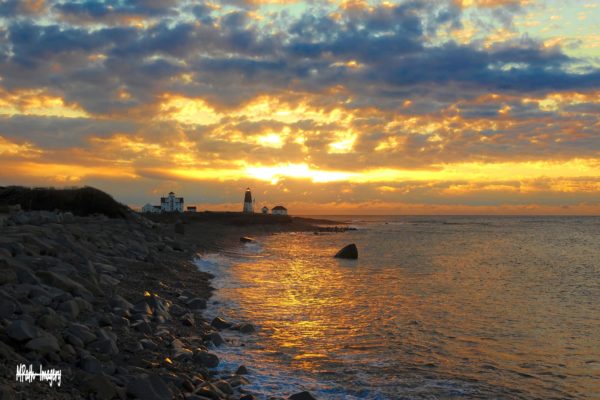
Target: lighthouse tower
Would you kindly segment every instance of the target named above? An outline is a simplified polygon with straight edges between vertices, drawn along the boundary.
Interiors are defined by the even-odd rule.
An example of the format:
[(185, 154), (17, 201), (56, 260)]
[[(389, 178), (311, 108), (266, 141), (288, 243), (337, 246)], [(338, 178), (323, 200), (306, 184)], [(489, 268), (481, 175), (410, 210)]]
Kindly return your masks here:
[(254, 212), (253, 207), (253, 202), (252, 195), (250, 189), (251, 188), (247, 188), (245, 192), (244, 201), (243, 212), (246, 213), (252, 213)]

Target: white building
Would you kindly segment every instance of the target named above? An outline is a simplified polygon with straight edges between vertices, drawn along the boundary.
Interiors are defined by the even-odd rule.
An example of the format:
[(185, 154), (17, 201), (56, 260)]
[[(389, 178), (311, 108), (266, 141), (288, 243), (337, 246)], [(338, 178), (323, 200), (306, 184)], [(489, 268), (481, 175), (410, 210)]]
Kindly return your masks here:
[(170, 192), (168, 197), (161, 197), (161, 205), (160, 207), (162, 212), (183, 212), (184, 202), (184, 197), (175, 197), (174, 192)]
[(253, 204), (253, 200), (250, 188), (247, 188), (245, 194), (244, 198), (243, 211), (245, 213), (253, 213), (254, 211)]
[(280, 205), (273, 207), (271, 212), (272, 212), (273, 215), (287, 215), (287, 209), (284, 207)]
[(142, 207), (142, 212), (145, 213), (160, 213), (161, 211), (161, 207), (159, 206), (152, 205), (148, 203)]
[(269, 210), (269, 208), (265, 206), (263, 206), (262, 210), (261, 208), (262, 214), (268, 214)]

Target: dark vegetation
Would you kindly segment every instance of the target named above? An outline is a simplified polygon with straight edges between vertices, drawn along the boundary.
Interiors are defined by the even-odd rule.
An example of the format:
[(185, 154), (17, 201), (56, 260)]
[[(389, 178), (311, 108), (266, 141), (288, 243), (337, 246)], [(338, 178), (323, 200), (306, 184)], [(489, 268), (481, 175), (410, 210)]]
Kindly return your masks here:
[(103, 214), (111, 218), (126, 218), (131, 210), (126, 206), (114, 200), (112, 196), (102, 191), (92, 187), (72, 188), (63, 189), (47, 188), (30, 188), (18, 186), (9, 186), (5, 187), (0, 187), (0, 209), (6, 209), (11, 205), (20, 205), (23, 210), (32, 211), (37, 211), (42, 210), (51, 211), (58, 210), (64, 212), (71, 212), (75, 215), (80, 216), (87, 216), (95, 214)]

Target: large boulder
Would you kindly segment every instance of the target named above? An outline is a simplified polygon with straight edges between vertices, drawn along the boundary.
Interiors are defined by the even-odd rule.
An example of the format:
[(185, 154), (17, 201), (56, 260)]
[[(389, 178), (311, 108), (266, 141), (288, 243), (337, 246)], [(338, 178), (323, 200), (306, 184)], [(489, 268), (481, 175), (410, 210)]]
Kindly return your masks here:
[(338, 258), (351, 259), (357, 259), (358, 257), (358, 251), (356, 245), (353, 243), (346, 246), (337, 252), (334, 257)]

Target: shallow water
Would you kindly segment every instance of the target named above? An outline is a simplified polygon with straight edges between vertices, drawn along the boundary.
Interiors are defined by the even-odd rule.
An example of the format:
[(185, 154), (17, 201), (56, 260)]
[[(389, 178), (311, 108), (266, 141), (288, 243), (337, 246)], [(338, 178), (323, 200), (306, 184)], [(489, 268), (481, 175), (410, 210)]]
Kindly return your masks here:
[[(241, 339), (245, 347), (230, 346), (220, 352), (225, 368), (246, 364), (253, 373), (251, 391), (283, 395), (307, 388), (323, 398), (420, 399), (525, 398), (529, 399), (600, 398), (600, 218), (577, 217), (344, 217), (360, 230), (343, 233), (311, 234), (281, 234), (259, 238), (259, 244), (243, 245), (224, 254), (207, 254), (198, 261), (199, 268), (215, 273), (216, 296), (209, 312), (239, 321), (251, 321), (259, 327), (259, 334)], [(331, 257), (337, 250), (352, 241), (358, 245), (360, 260), (339, 260)]]

